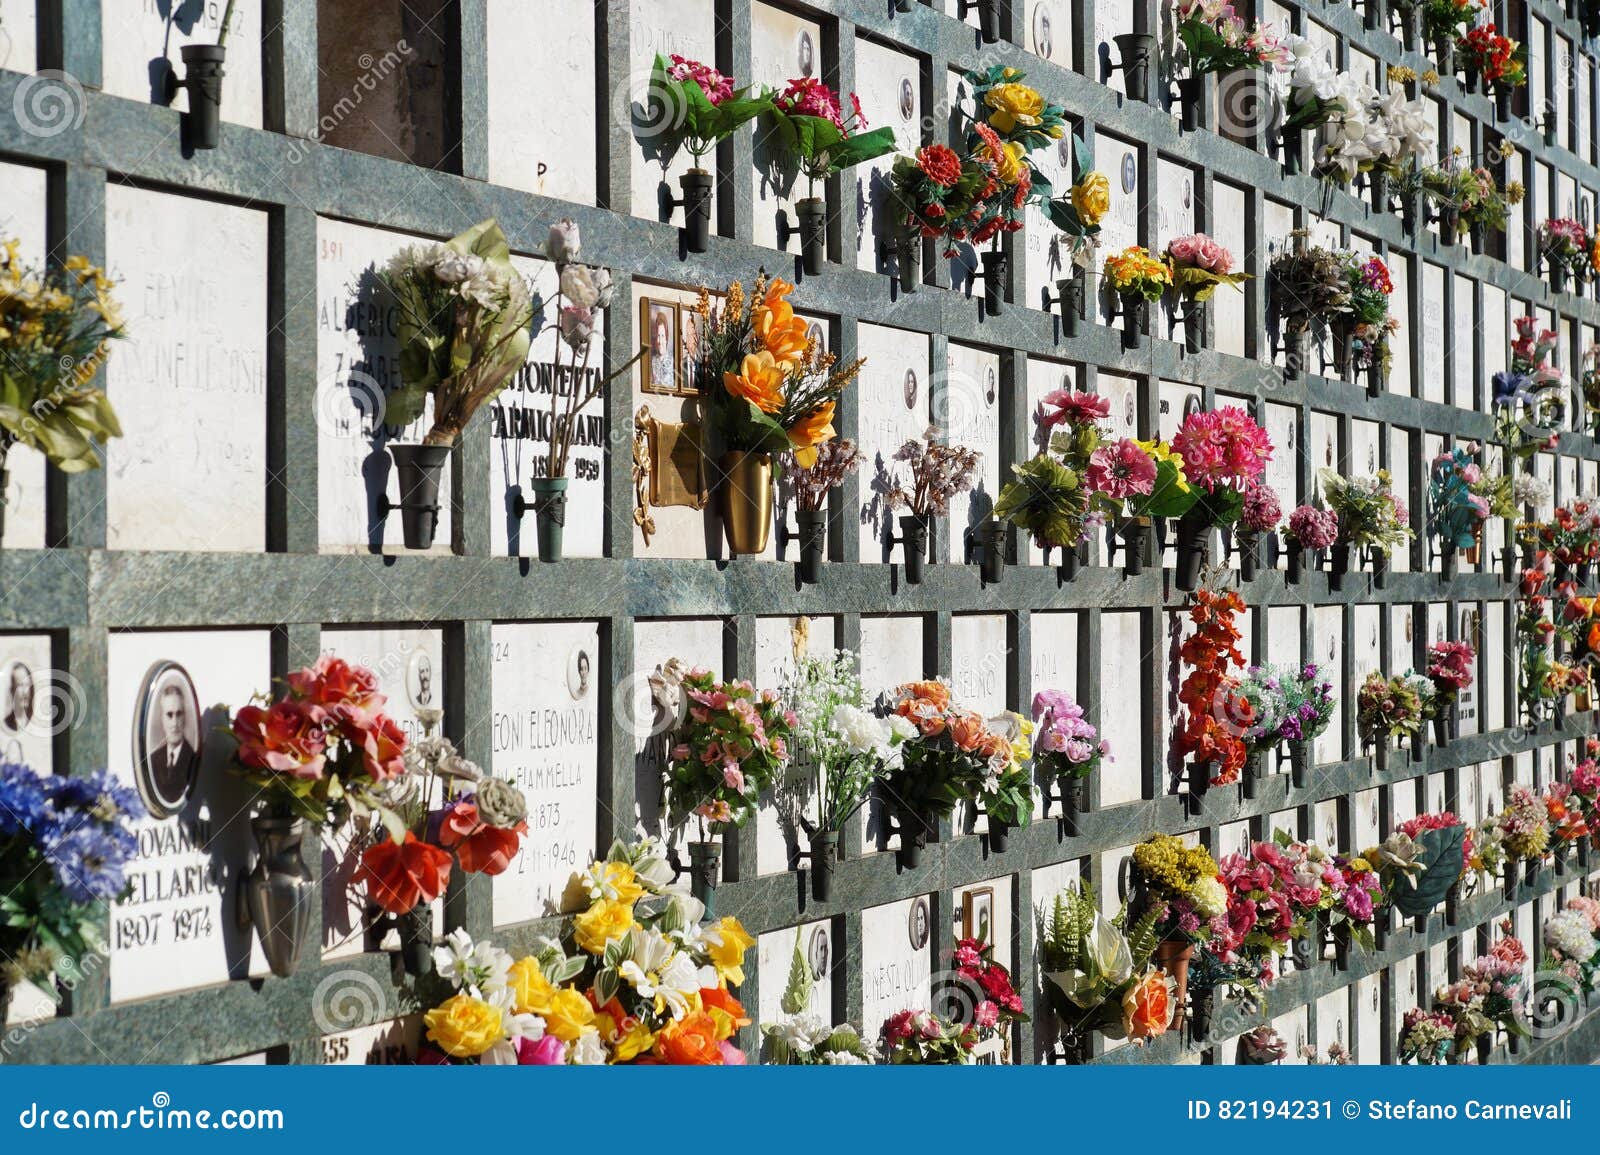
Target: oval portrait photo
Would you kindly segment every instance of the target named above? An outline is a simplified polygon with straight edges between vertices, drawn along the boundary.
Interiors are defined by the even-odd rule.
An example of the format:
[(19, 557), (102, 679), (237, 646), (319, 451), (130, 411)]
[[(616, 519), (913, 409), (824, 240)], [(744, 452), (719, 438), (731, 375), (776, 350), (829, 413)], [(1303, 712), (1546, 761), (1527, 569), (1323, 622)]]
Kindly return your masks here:
[(136, 787), (150, 814), (159, 820), (180, 812), (188, 801), (198, 773), (203, 742), (200, 706), (196, 688), (186, 669), (175, 661), (154, 662), (144, 677), (135, 718), (133, 740), (133, 761)]

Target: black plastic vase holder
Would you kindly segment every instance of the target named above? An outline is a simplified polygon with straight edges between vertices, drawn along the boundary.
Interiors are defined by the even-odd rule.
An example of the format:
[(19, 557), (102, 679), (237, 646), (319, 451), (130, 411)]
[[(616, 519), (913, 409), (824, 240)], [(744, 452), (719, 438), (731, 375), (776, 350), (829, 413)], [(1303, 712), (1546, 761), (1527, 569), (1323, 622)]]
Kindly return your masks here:
[(808, 857), (812, 896), (817, 902), (827, 902), (831, 899), (832, 885), (837, 859), (839, 833), (835, 831), (819, 831), (811, 836)]
[(1386, 588), (1389, 569), (1389, 558), (1387, 553), (1379, 547), (1372, 547), (1369, 551), (1368, 559), (1374, 588), (1381, 590)]
[(1211, 787), (1211, 779), (1217, 774), (1217, 764), (1213, 761), (1191, 761), (1187, 767), (1187, 805), (1191, 817), (1200, 814), (1204, 809), (1206, 797)]
[(680, 177), (681, 197), (672, 200), (673, 207), (682, 207), (684, 214), (684, 231), (685, 247), (688, 252), (698, 254), (706, 252), (709, 246), (712, 200), (713, 177), (711, 173), (694, 168)]
[(1267, 752), (1259, 749), (1249, 749), (1241, 773), (1241, 794), (1244, 799), (1252, 800), (1257, 797), (1263, 770), (1263, 765)]
[(1305, 789), (1309, 784), (1312, 761), (1312, 743), (1310, 739), (1294, 740), (1289, 743), (1291, 774), (1291, 785), (1296, 789)]
[(1463, 64), (1460, 69), (1461, 75), (1461, 87), (1466, 94), (1476, 94), (1479, 89), (1479, 72), (1477, 68), (1469, 64)]
[(1551, 289), (1554, 293), (1565, 293), (1567, 289), (1567, 270), (1565, 264), (1559, 261), (1546, 258), (1545, 262)]
[(1008, 848), (1011, 825), (1005, 821), (996, 819), (991, 815), (988, 820), (987, 839), (989, 850), (993, 853), (1004, 853)]
[(1309, 326), (1304, 318), (1288, 320), (1283, 333), (1283, 344), (1285, 356), (1285, 379), (1291, 381), (1305, 377), (1310, 358), (1311, 335)]
[(180, 88), (187, 92), (188, 108), (183, 124), (185, 142), (191, 150), (212, 150), (218, 148), (220, 131), (220, 113), (225, 73), (226, 50), (224, 46), (213, 44), (189, 44), (179, 48), (186, 69), (182, 82), (171, 76), (168, 81), (168, 99), (174, 98)]
[(385, 494), (379, 497), (378, 510), (385, 517), (396, 509), (401, 513), (404, 545), (409, 550), (427, 550), (433, 546), (440, 510), (440, 491), (443, 472), (453, 448), (447, 445), (403, 445), (389, 444), (388, 449), (395, 466), (400, 497), (399, 502), (390, 502)]
[(1135, 351), (1141, 348), (1149, 302), (1137, 295), (1118, 295), (1118, 312), (1123, 322), (1121, 330), (1121, 348), (1127, 352)]
[(1112, 37), (1119, 54), (1119, 59), (1114, 68), (1123, 73), (1125, 92), (1132, 98), (1144, 102), (1149, 101), (1150, 64), (1156, 48), (1156, 38), (1152, 34), (1135, 32), (1118, 34)]
[(982, 281), (982, 296), (984, 316), (1000, 315), (1004, 310), (1008, 265), (1008, 254), (999, 250), (988, 250), (980, 253), (981, 272), (973, 272), (973, 279)]
[(1350, 545), (1336, 542), (1328, 551), (1328, 583), (1330, 591), (1342, 592), (1344, 585), (1344, 579), (1349, 569)]
[(822, 197), (808, 197), (797, 202), (795, 208), (798, 224), (802, 269), (807, 277), (819, 276), (823, 271), (826, 260), (826, 203)]
[(707, 841), (697, 841), (689, 843), (690, 859), (689, 875), (691, 895), (705, 906), (705, 920), (713, 921), (717, 918), (715, 898), (720, 869), (721, 847), (719, 843)]
[(1458, 243), (1460, 228), (1459, 207), (1453, 206), (1440, 206), (1433, 215), (1438, 227), (1438, 238), (1441, 246), (1453, 246)]
[(1503, 122), (1509, 122), (1513, 117), (1513, 91), (1510, 87), (1502, 85), (1495, 85), (1493, 93), (1496, 118)]
[[(1084, 554), (1085, 548), (1083, 544), (1070, 547), (1061, 547), (1061, 555), (1057, 569), (1058, 579), (1063, 582), (1070, 582), (1076, 579), (1085, 563)], [(1045, 549), (1045, 563), (1048, 564), (1049, 549)]]
[(1193, 1046), (1202, 1046), (1208, 1041), (1214, 1016), (1216, 1000), (1216, 987), (1196, 988), (1192, 986), (1189, 990), (1190, 1003), (1188, 1029)]
[(1381, 735), (1374, 740), (1372, 758), (1374, 775), (1382, 776), (1388, 772), (1390, 750), (1387, 735)]
[(1186, 353), (1192, 355), (1198, 354), (1203, 350), (1207, 311), (1205, 302), (1191, 299), (1186, 302), (1182, 315), (1182, 322), (1184, 326), (1184, 345)]
[(1458, 735), (1458, 704), (1453, 700), (1446, 704), (1441, 702), (1432, 721), (1435, 745), (1442, 749), (1448, 747), (1449, 743)]
[(922, 240), (919, 235), (902, 231), (890, 242), (881, 243), (879, 247), (879, 257), (894, 279), (900, 294), (908, 294), (917, 292), (921, 279)]
[(1383, 0), (1365, 0), (1363, 15), (1363, 27), (1368, 31), (1379, 31), (1385, 27), (1385, 12)]
[(1124, 574), (1130, 578), (1142, 575), (1150, 543), (1152, 526), (1149, 518), (1143, 517), (1124, 518), (1115, 528), (1115, 538), (1122, 553)]
[(1295, 543), (1286, 543), (1284, 549), (1286, 560), (1286, 582), (1291, 585), (1300, 583), (1305, 567), (1306, 550)]
[(1299, 175), (1303, 169), (1303, 130), (1296, 128), (1285, 128), (1280, 135), (1279, 150), (1280, 162), (1286, 176)]
[(929, 816), (912, 806), (897, 803), (894, 807), (894, 830), (899, 836), (900, 844), (896, 853), (898, 865), (904, 869), (915, 869), (920, 866), (922, 853), (935, 832), (935, 826)]
[(1413, 763), (1422, 763), (1426, 758), (1428, 743), (1429, 727), (1420, 726), (1411, 733), (1408, 745)]
[(1440, 76), (1447, 76), (1453, 74), (1455, 70), (1454, 63), (1455, 51), (1454, 36), (1449, 34), (1435, 36), (1433, 43), (1433, 52), (1437, 67), (1436, 70)]
[(1088, 777), (1075, 777), (1071, 775), (1060, 775), (1057, 779), (1058, 800), (1060, 807), (1060, 819), (1067, 835), (1076, 836), (1081, 833), (1080, 821), (1082, 814), (1088, 811)]
[(1352, 355), (1354, 340), (1354, 323), (1352, 319), (1342, 317), (1330, 326), (1332, 341), (1333, 365), (1336, 374), (1341, 381), (1351, 381)]
[(1086, 297), (1086, 272), (1079, 268), (1071, 276), (1057, 280), (1055, 297), (1051, 297), (1046, 293), (1046, 308), (1058, 307), (1062, 324), (1062, 335), (1067, 338), (1075, 338), (1080, 335)]
[(1180, 124), (1183, 132), (1195, 132), (1201, 128), (1205, 90), (1205, 76), (1194, 76), (1177, 81), (1176, 85), (1180, 107)]
[(1454, 545), (1447, 543), (1441, 546), (1440, 561), (1441, 567), (1440, 572), (1442, 581), (1447, 583), (1453, 581), (1457, 577), (1459, 569), (1459, 555)]
[(1370, 206), (1374, 213), (1388, 213), (1391, 203), (1388, 174), (1377, 170), (1372, 170), (1366, 174), (1366, 180)]
[(1254, 532), (1238, 529), (1234, 534), (1234, 548), (1237, 554), (1240, 581), (1247, 583), (1253, 582), (1256, 578), (1258, 569), (1261, 563), (1261, 553), (1262, 541), (1260, 535)]
[(970, 12), (976, 11), (979, 16), (979, 34), (983, 44), (996, 44), (999, 38), (999, 21), (998, 0), (958, 0), (958, 18), (964, 20)]
[(395, 916), (394, 923), (400, 943), (399, 956), (404, 973), (414, 977), (426, 976), (433, 972), (433, 956), (434, 936), (432, 903), (422, 902), (413, 907), (410, 911)]
[(1408, 52), (1420, 52), (1422, 47), (1421, 7), (1419, 3), (1396, 7), (1394, 11), (1397, 19), (1403, 45)]
[(1177, 589), (1190, 593), (1198, 586), (1201, 571), (1207, 559), (1211, 529), (1210, 518), (1202, 514), (1196, 517), (1192, 512), (1180, 518), (1177, 525), (1176, 558), (1174, 581)]
[(923, 581), (924, 569), (929, 547), (930, 520), (927, 515), (907, 514), (898, 518), (902, 533), (894, 540), (902, 546), (906, 581), (910, 584), (919, 584)]
[(797, 511), (798, 535), (800, 553), (799, 566), (799, 576), (802, 584), (818, 584), (826, 554), (829, 520), (829, 510), (802, 510)]
[(982, 523), (972, 531), (969, 549), (979, 568), (982, 582), (987, 585), (997, 584), (1003, 579), (1006, 556), (1006, 523), (994, 518)]

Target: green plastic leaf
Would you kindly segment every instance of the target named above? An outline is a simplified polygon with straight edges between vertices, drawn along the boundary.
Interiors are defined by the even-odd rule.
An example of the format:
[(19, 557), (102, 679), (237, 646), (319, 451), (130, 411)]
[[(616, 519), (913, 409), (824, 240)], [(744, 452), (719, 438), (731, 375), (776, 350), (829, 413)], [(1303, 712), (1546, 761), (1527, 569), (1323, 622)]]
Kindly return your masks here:
[(1463, 865), (1463, 844), (1466, 827), (1458, 825), (1446, 828), (1423, 831), (1418, 839), (1423, 849), (1417, 860), (1422, 869), (1414, 888), (1401, 884), (1395, 888), (1394, 905), (1404, 915), (1411, 917), (1427, 914), (1444, 900), (1450, 888), (1461, 876)]
[(813, 984), (809, 963), (801, 946), (801, 936), (797, 928), (786, 989), (780, 999), (780, 1007), (786, 1014), (797, 1015), (804, 1011), (810, 999)]

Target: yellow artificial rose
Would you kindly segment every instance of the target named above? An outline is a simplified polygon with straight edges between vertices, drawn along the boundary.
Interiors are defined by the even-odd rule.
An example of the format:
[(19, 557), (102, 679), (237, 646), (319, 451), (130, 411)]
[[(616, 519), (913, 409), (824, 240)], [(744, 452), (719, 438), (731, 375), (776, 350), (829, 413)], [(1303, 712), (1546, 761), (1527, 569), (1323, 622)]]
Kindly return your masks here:
[(544, 976), (537, 960), (530, 956), (519, 960), (512, 965), (508, 973), (508, 989), (512, 993), (515, 1013), (543, 1015), (547, 1013), (550, 1001), (556, 989)]
[(1071, 190), (1072, 205), (1083, 225), (1091, 228), (1097, 226), (1109, 209), (1110, 195), (1110, 184), (1106, 175), (1098, 171), (1091, 171), (1083, 176)]
[(593, 864), (591, 871), (595, 885), (602, 889), (604, 897), (631, 906), (645, 894), (643, 886), (638, 883), (636, 874), (632, 866), (626, 863), (605, 861)]
[(588, 999), (579, 991), (568, 988), (556, 990), (550, 1000), (547, 1012), (544, 1016), (546, 1033), (568, 1042), (576, 1040), (585, 1028), (594, 1021), (595, 1012)]
[(996, 176), (1005, 185), (1016, 185), (1023, 177), (1026, 171), (1025, 159), (1026, 149), (1020, 142), (1010, 142), (1005, 144), (996, 159)]
[(456, 995), (424, 1015), (428, 1039), (452, 1057), (465, 1058), (479, 1056), (505, 1037), (502, 1010), (464, 993)]
[(632, 905), (603, 899), (593, 904), (587, 911), (576, 916), (574, 923), (575, 938), (579, 947), (587, 953), (598, 955), (603, 953), (608, 941), (622, 938), (635, 926)]
[(631, 1020), (627, 1029), (621, 1032), (610, 1020), (609, 1016), (601, 1015), (596, 1020), (602, 1038), (610, 1045), (614, 1061), (620, 1063), (627, 1062), (651, 1049), (655, 1042), (655, 1036), (645, 1023), (639, 1020)]
[(1035, 726), (1031, 720), (1018, 713), (1013, 712), (1011, 716), (1016, 720), (1017, 728), (1017, 735), (1011, 740), (1010, 744), (1014, 761), (1020, 763), (1030, 759), (1032, 752), (1031, 736), (1034, 732)]
[(755, 939), (750, 936), (734, 916), (726, 916), (712, 928), (713, 934), (708, 937), (707, 953), (718, 974), (723, 980), (737, 985), (743, 982), (744, 974), (742, 965), (745, 952), (755, 944)]
[(1172, 463), (1176, 472), (1175, 481), (1181, 492), (1188, 492), (1190, 487), (1187, 481), (1184, 461), (1181, 455), (1174, 450), (1168, 442), (1157, 440), (1136, 442), (1140, 447), (1145, 450), (1158, 465), (1164, 461)]
[(993, 87), (985, 94), (985, 105), (992, 110), (988, 118), (989, 125), (1002, 134), (1011, 134), (1018, 126), (1031, 127), (1039, 124), (1046, 103), (1039, 92), (1028, 86), (1018, 83), (1004, 83)]

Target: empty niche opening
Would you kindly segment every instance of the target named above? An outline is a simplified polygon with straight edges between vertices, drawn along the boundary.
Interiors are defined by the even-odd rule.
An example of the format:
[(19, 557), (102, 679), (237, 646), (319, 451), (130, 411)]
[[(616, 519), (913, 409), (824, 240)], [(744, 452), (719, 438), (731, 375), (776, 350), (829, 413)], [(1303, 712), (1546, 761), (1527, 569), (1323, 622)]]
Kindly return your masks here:
[(449, 172), (460, 172), (460, 24), (457, 0), (318, 0), (319, 132), (324, 143)]

